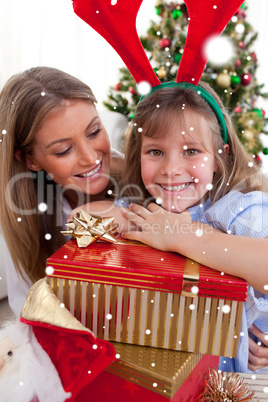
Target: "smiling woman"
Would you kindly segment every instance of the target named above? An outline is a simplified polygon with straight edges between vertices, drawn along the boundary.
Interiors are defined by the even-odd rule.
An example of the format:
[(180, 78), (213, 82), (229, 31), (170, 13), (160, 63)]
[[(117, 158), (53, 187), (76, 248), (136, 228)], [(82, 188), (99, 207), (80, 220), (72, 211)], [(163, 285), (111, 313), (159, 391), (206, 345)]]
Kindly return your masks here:
[(26, 155), (26, 159), (28, 168), (33, 171), (45, 170), (53, 179), (58, 184), (63, 187), (66, 198), (69, 199), (72, 207), (76, 207), (72, 195), (73, 192), (77, 193), (81, 192), (85, 194), (97, 195), (97, 199), (100, 199), (100, 194), (104, 192), (109, 184), (110, 154), (110, 143), (105, 129), (102, 125), (96, 110), (92, 102), (86, 101), (66, 101), (65, 106), (50, 117), (46, 119), (41, 128), (36, 134), (35, 139), (35, 143), (31, 152)]
[(19, 314), (29, 287), (32, 282), (44, 276), (46, 259), (66, 241), (60, 231), (71, 210), (87, 201), (104, 200), (107, 196), (107, 191), (111, 189), (110, 166), (111, 151), (108, 137), (95, 108), (96, 99), (88, 86), (72, 76), (54, 68), (36, 67), (10, 78), (0, 94), (0, 124), (1, 142), (0, 151), (1, 165), (0, 188), (0, 223), (9, 251), (7, 258), (7, 277), (9, 302), (13, 310)]

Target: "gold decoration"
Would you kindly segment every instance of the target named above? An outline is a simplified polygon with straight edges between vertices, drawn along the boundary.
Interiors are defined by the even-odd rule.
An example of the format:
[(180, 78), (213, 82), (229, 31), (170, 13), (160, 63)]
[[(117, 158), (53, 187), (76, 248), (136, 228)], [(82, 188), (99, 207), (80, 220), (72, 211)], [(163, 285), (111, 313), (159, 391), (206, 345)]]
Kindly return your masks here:
[(21, 317), (27, 320), (37, 322), (43, 322), (51, 325), (69, 329), (82, 331), (91, 332), (88, 328), (84, 327), (65, 307), (56, 296), (53, 292), (52, 288), (49, 285), (46, 278), (42, 278), (33, 285), (32, 286), (29, 291), (21, 313)]
[(254, 134), (251, 130), (247, 129), (245, 129), (243, 135), (243, 136), (246, 140), (250, 141), (254, 139)]
[(162, 66), (161, 66), (158, 71), (157, 74), (159, 78), (165, 78), (167, 75), (167, 70)]
[(250, 385), (244, 382), (244, 378), (241, 374), (226, 372), (228, 373), (218, 372), (212, 368), (208, 368), (208, 379), (204, 381), (202, 385), (202, 389), (198, 399), (199, 402), (243, 402), (256, 400), (254, 391), (251, 389)]
[(70, 230), (61, 231), (62, 235), (71, 236), (76, 239), (79, 247), (86, 247), (94, 242), (98, 239), (100, 239), (110, 243), (115, 243), (116, 240), (111, 233), (118, 227), (118, 224), (112, 224), (114, 220), (114, 217), (107, 217), (103, 218), (99, 216), (90, 214), (83, 210), (81, 210), (73, 220), (74, 221), (70, 223), (66, 223), (66, 227)]
[(221, 73), (217, 76), (216, 81), (217, 85), (222, 88), (226, 88), (230, 87), (231, 83), (231, 78), (229, 74), (227, 73)]

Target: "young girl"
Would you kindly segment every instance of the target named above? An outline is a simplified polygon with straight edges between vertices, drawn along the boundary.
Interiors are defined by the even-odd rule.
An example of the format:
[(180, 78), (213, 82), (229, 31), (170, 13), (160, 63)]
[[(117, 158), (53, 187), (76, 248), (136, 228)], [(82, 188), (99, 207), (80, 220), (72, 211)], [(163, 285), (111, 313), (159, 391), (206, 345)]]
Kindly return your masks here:
[[(57, 69), (45, 67), (37, 67), (11, 77), (4, 87), (0, 95), (0, 152), (1, 164), (0, 187), (0, 225), (9, 251), (6, 261), (7, 280), (9, 303), (15, 313), (19, 314), (31, 283), (45, 275), (46, 259), (67, 240), (60, 232), (71, 210), (87, 201), (104, 200), (111, 186), (110, 173), (110, 160), (111, 156), (109, 139), (95, 108), (96, 100), (90, 88), (79, 80)], [(118, 154), (111, 159), (118, 163)]]
[(268, 297), (263, 293), (268, 290), (267, 245), (265, 239), (268, 235), (268, 207), (267, 184), (251, 156), (248, 155), (238, 139), (231, 121), (220, 100), (213, 90), (203, 83), (199, 85), (169, 83), (153, 88), (152, 93), (139, 103), (134, 120), (128, 134), (125, 159), (124, 194), (142, 205), (133, 204), (123, 212), (124, 217), (139, 227), (140, 231), (130, 231), (123, 234), (124, 238), (140, 241), (158, 249), (180, 253), (214, 269), (244, 278), (249, 284), (248, 299), (244, 310), (238, 354), (236, 359), (222, 359), (220, 368), (225, 371), (229, 370), (243, 372), (268, 365), (266, 346), (261, 346), (260, 359), (255, 347), (255, 343), (246, 336), (249, 327), (253, 326), (252, 333), (260, 337), (264, 345), (268, 346), (266, 335), (268, 331)]

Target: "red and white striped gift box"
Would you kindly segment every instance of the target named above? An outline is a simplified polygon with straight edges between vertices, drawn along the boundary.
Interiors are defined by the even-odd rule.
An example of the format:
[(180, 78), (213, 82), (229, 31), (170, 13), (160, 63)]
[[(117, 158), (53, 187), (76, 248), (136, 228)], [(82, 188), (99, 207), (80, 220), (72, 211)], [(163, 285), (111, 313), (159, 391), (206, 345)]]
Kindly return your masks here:
[(239, 339), (243, 303), (247, 295), (247, 284), (244, 280), (208, 268), (175, 253), (164, 252), (139, 244), (120, 242), (113, 244), (97, 242), (86, 248), (79, 248), (74, 239), (70, 240), (47, 260), (47, 275), (55, 294), (76, 317), (98, 337), (111, 341), (185, 351), (235, 357)]

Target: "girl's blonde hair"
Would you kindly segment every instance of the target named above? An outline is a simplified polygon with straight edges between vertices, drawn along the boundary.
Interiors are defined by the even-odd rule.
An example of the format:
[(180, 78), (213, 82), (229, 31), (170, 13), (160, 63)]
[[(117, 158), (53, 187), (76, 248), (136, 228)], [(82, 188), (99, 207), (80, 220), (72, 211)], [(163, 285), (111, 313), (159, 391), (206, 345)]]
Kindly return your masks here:
[[(0, 134), (1, 138), (0, 151), (1, 168), (0, 183), (0, 222), (2, 231), (17, 271), (23, 276), (24, 270), (32, 282), (45, 275), (46, 259), (66, 241), (60, 233), (59, 225), (57, 221), (62, 214), (62, 196), (58, 187), (43, 171), (36, 173), (28, 170), (26, 160), (26, 155), (32, 152), (36, 134), (41, 127), (47, 117), (57, 112), (65, 107), (66, 100), (81, 100), (95, 104), (96, 100), (90, 88), (84, 83), (72, 76), (55, 68), (43, 67), (36, 67), (11, 77), (7, 82), (0, 94)], [(45, 200), (53, 198), (53, 204), (44, 212), (38, 211), (38, 205)], [(44, 238), (47, 233), (51, 235), (51, 241)]]
[(223, 150), (224, 144), (221, 133), (221, 129), (216, 116), (209, 104), (193, 89), (176, 87), (159, 89), (141, 100), (137, 108), (135, 116), (126, 134), (125, 149), (125, 164), (123, 184), (123, 195), (144, 203), (152, 200), (151, 196), (144, 186), (141, 176), (141, 156), (142, 136), (155, 137), (160, 138), (169, 135), (170, 129), (179, 121), (184, 119), (184, 110), (190, 110), (204, 117), (209, 125), (211, 130), (214, 155), (218, 168), (213, 180), (213, 187), (208, 194), (213, 203), (232, 190), (237, 190), (245, 193), (257, 190), (268, 191), (267, 183), (253, 159), (247, 152), (239, 140), (229, 115), (217, 94), (206, 83), (200, 82), (199, 85), (212, 95), (218, 104), (223, 114), (227, 128), (229, 151), (227, 155)]

